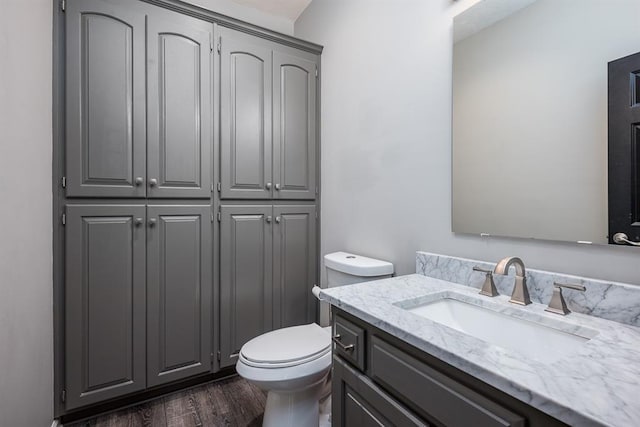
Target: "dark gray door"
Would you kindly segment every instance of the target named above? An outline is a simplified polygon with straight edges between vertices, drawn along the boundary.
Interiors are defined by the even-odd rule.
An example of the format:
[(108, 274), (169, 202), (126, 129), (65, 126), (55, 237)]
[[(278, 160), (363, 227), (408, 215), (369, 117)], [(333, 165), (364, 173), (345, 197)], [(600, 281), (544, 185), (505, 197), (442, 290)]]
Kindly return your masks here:
[(212, 267), (211, 206), (193, 206), (175, 205), (171, 206), (148, 206), (147, 237), (147, 384), (150, 387), (209, 371), (211, 367), (212, 307)]
[(315, 199), (316, 171), (316, 62), (278, 52), (273, 52), (273, 164), (274, 198), (287, 199)]
[(316, 311), (316, 299), (311, 292), (316, 276), (316, 205), (288, 206), (274, 206), (274, 228), (273, 239), (274, 265), (273, 269), (274, 285), (274, 327), (278, 328), (314, 322)]
[(220, 287), (221, 295), (220, 305), (221, 367), (233, 365), (237, 360), (237, 354), (243, 344), (256, 336), (273, 329), (272, 302), (272, 205), (246, 206), (221, 206), (221, 244)]
[(66, 15), (66, 154), (67, 196), (116, 197), (144, 197), (146, 193), (144, 184), (146, 147), (145, 137), (145, 15), (135, 3), (127, 1), (68, 0)]
[(221, 40), (221, 189), (221, 198), (250, 199), (270, 199), (272, 191), (271, 104), (271, 51), (268, 44), (261, 39), (229, 30), (223, 30)]
[(148, 19), (147, 71), (148, 103), (147, 109), (148, 125), (148, 148), (147, 155), (148, 195), (152, 197), (175, 198), (209, 198), (211, 194), (212, 136), (212, 63), (213, 23), (154, 8)]
[(66, 342), (65, 357), (66, 387), (67, 392), (66, 409), (71, 409), (145, 389), (145, 205), (68, 205), (66, 230), (65, 335)]
[(616, 242), (613, 237), (619, 233), (624, 233), (629, 241), (640, 245), (640, 57), (640, 52), (609, 63), (608, 70), (609, 74), (608, 131), (608, 167), (609, 243), (631, 244), (623, 241)]

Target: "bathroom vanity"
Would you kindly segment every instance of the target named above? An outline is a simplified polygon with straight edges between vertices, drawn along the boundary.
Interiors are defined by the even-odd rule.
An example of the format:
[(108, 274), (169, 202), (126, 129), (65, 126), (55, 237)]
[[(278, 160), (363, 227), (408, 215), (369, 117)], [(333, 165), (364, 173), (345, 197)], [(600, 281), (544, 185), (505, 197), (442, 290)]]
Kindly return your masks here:
[[(333, 422), (335, 426), (356, 425), (518, 426), (594, 425), (633, 426), (640, 418), (640, 405), (638, 401), (640, 370), (635, 363), (640, 345), (640, 328), (578, 313), (562, 316), (544, 311), (545, 305), (536, 302), (523, 308), (509, 303), (505, 294), (492, 298), (480, 295), (476, 288), (416, 274), (337, 288), (323, 290), (320, 297), (333, 304)], [(461, 311), (454, 312), (457, 324), (448, 324), (441, 304), (469, 308), (471, 315)]]

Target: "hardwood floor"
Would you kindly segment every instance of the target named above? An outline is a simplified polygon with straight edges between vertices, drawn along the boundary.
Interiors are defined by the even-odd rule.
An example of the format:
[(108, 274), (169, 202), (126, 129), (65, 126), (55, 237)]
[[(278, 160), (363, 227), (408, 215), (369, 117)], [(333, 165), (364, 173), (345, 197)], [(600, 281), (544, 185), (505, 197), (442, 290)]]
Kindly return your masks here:
[(65, 424), (65, 427), (185, 427), (233, 426), (256, 427), (261, 426), (266, 398), (266, 393), (237, 376), (216, 382), (206, 384), (187, 390), (168, 395), (149, 402), (81, 422), (70, 424)]

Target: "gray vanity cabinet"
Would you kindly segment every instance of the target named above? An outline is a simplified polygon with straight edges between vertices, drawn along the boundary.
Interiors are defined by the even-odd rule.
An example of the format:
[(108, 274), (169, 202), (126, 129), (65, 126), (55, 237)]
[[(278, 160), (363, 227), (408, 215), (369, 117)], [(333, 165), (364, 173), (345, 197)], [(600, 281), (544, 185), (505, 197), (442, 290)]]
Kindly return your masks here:
[(220, 45), (221, 49), (221, 199), (303, 199), (312, 200), (316, 198), (316, 123), (317, 57), (295, 49), (288, 49), (285, 53), (277, 50), (281, 47), (272, 42), (228, 29), (221, 29)]
[(316, 205), (222, 205), (221, 210), (221, 265), (220, 269), (221, 311), (221, 366), (232, 366), (237, 360), (237, 354), (243, 344), (256, 336), (273, 329), (314, 322), (316, 311), (311, 290), (315, 282), (316, 270)]
[(316, 81), (317, 63), (303, 57), (274, 51), (273, 56), (273, 161), (274, 199), (315, 199), (316, 191)]
[(237, 354), (243, 344), (252, 338), (273, 329), (272, 302), (273, 298), (272, 275), (272, 240), (273, 214), (271, 205), (221, 206), (220, 293), (220, 329), (221, 333), (220, 348), (220, 363), (222, 367), (234, 365), (237, 360)]
[(220, 43), (221, 117), (221, 197), (228, 199), (270, 199), (272, 190), (271, 107), (271, 85), (272, 63), (270, 43), (262, 39), (227, 29), (221, 29)]
[(155, 8), (149, 15), (147, 27), (147, 156), (148, 196), (167, 198), (209, 198), (211, 194), (212, 172), (212, 67), (213, 25), (209, 22)]
[(212, 68), (213, 24), (139, 2), (120, 0), (68, 0), (66, 15), (66, 196), (71, 197), (120, 197), (207, 198), (211, 197), (212, 171)]
[(146, 193), (144, 182), (146, 174), (145, 87), (145, 14), (140, 5), (130, 1), (80, 0), (68, 0), (66, 15), (66, 188), (68, 197), (144, 197)]
[(66, 408), (71, 409), (145, 389), (145, 242), (146, 234), (144, 205), (70, 205), (66, 207), (65, 324), (65, 356)]
[(212, 339), (212, 278), (211, 263), (212, 249), (210, 207), (205, 205), (197, 206), (174, 205), (168, 206), (148, 206), (147, 217), (147, 386), (154, 386), (210, 371), (211, 367)]
[(273, 209), (274, 220), (273, 233), (273, 245), (274, 261), (273, 265), (274, 303), (274, 327), (279, 328), (302, 324), (311, 323), (315, 320), (316, 310), (315, 298), (311, 292), (316, 276), (316, 205), (276, 205)]

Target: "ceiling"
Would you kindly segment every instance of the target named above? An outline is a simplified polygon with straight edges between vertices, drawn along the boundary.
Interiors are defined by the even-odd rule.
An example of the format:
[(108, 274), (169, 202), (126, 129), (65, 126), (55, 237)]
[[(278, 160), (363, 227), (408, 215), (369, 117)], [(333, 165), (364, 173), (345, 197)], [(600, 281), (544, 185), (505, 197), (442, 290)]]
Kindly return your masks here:
[(313, 0), (232, 0), (233, 2), (256, 9), (265, 13), (285, 18), (290, 20), (295, 21), (311, 2)]

